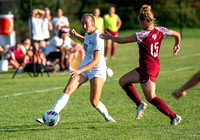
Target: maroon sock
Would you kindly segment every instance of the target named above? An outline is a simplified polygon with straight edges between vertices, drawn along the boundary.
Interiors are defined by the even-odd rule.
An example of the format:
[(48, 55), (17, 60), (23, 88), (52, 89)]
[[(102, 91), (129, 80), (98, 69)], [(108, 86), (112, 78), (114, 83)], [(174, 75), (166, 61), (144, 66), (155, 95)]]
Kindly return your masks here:
[(171, 120), (172, 120), (177, 117), (176, 116), (176, 115), (169, 107), (163, 100), (157, 97), (154, 97), (151, 101), (150, 103), (154, 105), (158, 110), (167, 116), (169, 116)]
[(105, 57), (107, 57), (109, 49), (106, 45), (105, 50)]
[(111, 56), (113, 57), (115, 54), (115, 47), (113, 45), (111, 51)]
[(125, 91), (131, 100), (136, 103), (137, 106), (141, 104), (141, 100), (138, 94), (136, 89), (135, 88), (132, 84), (129, 83), (127, 84), (122, 87)]

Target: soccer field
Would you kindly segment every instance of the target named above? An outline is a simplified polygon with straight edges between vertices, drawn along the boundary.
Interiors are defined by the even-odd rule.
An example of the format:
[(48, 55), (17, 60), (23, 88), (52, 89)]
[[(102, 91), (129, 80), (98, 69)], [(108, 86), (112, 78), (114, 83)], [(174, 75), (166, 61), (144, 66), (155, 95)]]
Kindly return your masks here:
[[(11, 77), (15, 71), (0, 72), (0, 139), (42, 139), (94, 139), (142, 139), (200, 139), (200, 86), (197, 86), (187, 91), (186, 97), (176, 100), (171, 96), (171, 92), (183, 84), (196, 72), (200, 70), (200, 29), (183, 29), (183, 38), (181, 44), (181, 49), (178, 56), (173, 56), (173, 52), (174, 38), (170, 37), (165, 38), (162, 43), (160, 53), (160, 58), (161, 66), (160, 73), (157, 79), (156, 95), (165, 101), (170, 106), (173, 111), (182, 117), (181, 123), (176, 126), (171, 126), (169, 118), (162, 114), (152, 105), (146, 101), (139, 84), (135, 85), (142, 100), (146, 102), (148, 106), (143, 117), (139, 120), (135, 120), (136, 110), (135, 104), (130, 100), (126, 94), (120, 87), (118, 83), (118, 79), (127, 72), (138, 66), (138, 48), (136, 43), (124, 44), (123, 45), (117, 44), (115, 60), (107, 59), (107, 66), (113, 70), (114, 74), (112, 77), (108, 77), (102, 90), (101, 100), (105, 105), (112, 116), (116, 121), (116, 123), (107, 123), (103, 118), (91, 105), (89, 99), (89, 81), (72, 94), (66, 107), (60, 113), (60, 120), (57, 126), (51, 127), (37, 123), (35, 119), (42, 116), (45, 111), (52, 108), (54, 104), (61, 94), (69, 78), (70, 73), (51, 73), (49, 78), (46, 73), (35, 78), (30, 78), (27, 73), (17, 74), (13, 80)], [(121, 31), (120, 36), (130, 35), (134, 31)]]

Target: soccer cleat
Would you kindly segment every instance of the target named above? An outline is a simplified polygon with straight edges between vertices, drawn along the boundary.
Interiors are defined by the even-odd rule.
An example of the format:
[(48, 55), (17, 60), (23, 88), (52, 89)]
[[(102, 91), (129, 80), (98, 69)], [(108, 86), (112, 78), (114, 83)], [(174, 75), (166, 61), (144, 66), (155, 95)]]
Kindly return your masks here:
[(182, 119), (179, 115), (176, 115), (176, 118), (171, 121), (171, 125), (174, 126), (178, 124), (178, 122), (179, 124)]
[(138, 120), (143, 116), (144, 112), (144, 111), (147, 107), (147, 104), (144, 102), (140, 102), (142, 103), (138, 106), (137, 107), (137, 113), (135, 119)]
[(175, 90), (174, 90), (172, 94), (172, 97), (173, 95), (175, 99), (178, 99), (185, 96), (186, 95), (186, 91), (179, 91), (179, 89)]
[(117, 122), (111, 117), (113, 116), (109, 116), (104, 118), (106, 119), (105, 120), (108, 122)]
[(42, 118), (38, 118), (37, 120), (36, 118), (36, 121), (42, 124), (44, 124), (44, 122)]

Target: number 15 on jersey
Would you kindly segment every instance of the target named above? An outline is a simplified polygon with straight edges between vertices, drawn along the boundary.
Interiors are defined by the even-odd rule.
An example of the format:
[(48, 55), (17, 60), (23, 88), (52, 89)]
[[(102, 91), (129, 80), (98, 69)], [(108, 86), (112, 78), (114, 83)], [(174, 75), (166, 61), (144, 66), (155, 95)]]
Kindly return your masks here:
[(150, 47), (151, 51), (151, 54), (153, 57), (157, 57), (158, 55), (159, 47), (158, 43), (159, 45), (159, 42), (155, 42), (157, 43), (151, 44), (151, 49)]

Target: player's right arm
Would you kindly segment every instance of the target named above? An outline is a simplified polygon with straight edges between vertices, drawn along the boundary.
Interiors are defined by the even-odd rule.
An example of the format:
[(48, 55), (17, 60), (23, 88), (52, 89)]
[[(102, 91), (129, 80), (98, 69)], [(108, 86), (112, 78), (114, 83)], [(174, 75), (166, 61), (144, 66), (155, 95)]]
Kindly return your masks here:
[(173, 50), (173, 55), (177, 55), (177, 54), (180, 49), (180, 45), (181, 37), (180, 33), (172, 30), (172, 32), (171, 37), (172, 35), (175, 39), (175, 44)]
[(85, 38), (86, 37), (84, 37), (76, 32), (74, 29), (72, 29), (69, 31), (70, 35), (75, 36), (79, 41), (83, 43)]
[(101, 33), (100, 38), (107, 40), (110, 39), (115, 42), (122, 44), (125, 43), (136, 42), (137, 40), (136, 35), (134, 34), (131, 35), (126, 37), (118, 37), (110, 35), (106, 30), (104, 35), (103, 33), (102, 35)]

